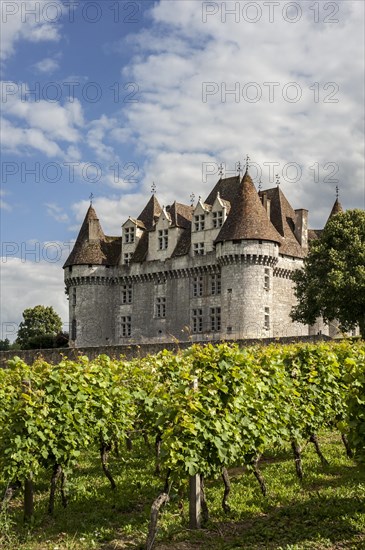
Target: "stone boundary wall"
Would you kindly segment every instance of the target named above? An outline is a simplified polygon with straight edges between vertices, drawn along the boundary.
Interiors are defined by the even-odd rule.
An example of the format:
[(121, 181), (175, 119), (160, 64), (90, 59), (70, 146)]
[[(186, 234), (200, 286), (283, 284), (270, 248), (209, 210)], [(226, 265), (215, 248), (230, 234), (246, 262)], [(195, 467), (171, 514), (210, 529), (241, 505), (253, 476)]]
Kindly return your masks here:
[[(28, 364), (32, 364), (38, 357), (42, 357), (45, 361), (57, 364), (64, 356), (72, 360), (76, 360), (78, 356), (85, 355), (91, 360), (102, 354), (106, 354), (113, 358), (119, 358), (123, 355), (127, 360), (131, 359), (155, 354), (164, 349), (175, 351), (185, 349), (195, 344), (204, 345), (208, 343), (216, 344), (220, 343), (219, 341), (201, 342), (188, 342), (168, 343), (159, 343), (135, 345), (127, 345), (95, 347), (73, 348), (63, 348), (36, 350), (12, 350), (0, 352), (0, 368), (6, 368), (8, 360), (18, 356)], [(228, 340), (224, 341), (230, 343), (234, 342), (243, 347), (251, 346), (256, 344), (267, 345), (274, 343), (286, 344), (300, 342), (309, 342), (313, 343), (332, 339), (324, 335), (315, 335), (313, 336), (291, 337), (257, 339), (253, 339), (230, 341)]]

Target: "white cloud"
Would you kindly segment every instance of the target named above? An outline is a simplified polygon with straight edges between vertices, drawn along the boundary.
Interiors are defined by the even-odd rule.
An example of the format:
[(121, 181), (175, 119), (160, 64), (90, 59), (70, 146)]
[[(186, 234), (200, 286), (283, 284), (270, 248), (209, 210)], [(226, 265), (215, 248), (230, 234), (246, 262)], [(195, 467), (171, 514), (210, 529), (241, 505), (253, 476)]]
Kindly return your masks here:
[(0, 209), (11, 211), (12, 210), (12, 206), (2, 198), (10, 194), (4, 190), (0, 190)]
[[(137, 148), (148, 158), (144, 170), (149, 179), (154, 179), (163, 195), (168, 190), (180, 200), (192, 190), (204, 197), (215, 182), (213, 175), (205, 184), (201, 178), (201, 168), (206, 159), (225, 162), (231, 168), (239, 159), (243, 163), (246, 154), (262, 166), (264, 162), (280, 162), (278, 170), (282, 175), (282, 187), (295, 208), (304, 207), (309, 208), (311, 224), (317, 226), (323, 224), (334, 201), (336, 181), (328, 181), (333, 166), (326, 163), (337, 163), (339, 167), (338, 177), (344, 206), (349, 208), (364, 205), (363, 118), (364, 39), (364, 4), (356, 1), (339, 2), (338, 23), (323, 23), (324, 18), (330, 15), (320, 3), (319, 23), (314, 22), (315, 15), (308, 3), (302, 3), (302, 16), (297, 23), (287, 22), (282, 14), (282, 4), (277, 10), (274, 23), (270, 23), (267, 10), (256, 24), (245, 21), (242, 15), (243, 3), (213, 3), (219, 12), (202, 23), (202, 3), (194, 1), (175, 2), (172, 10), (170, 1), (162, 0), (152, 8), (153, 21), (152, 28), (127, 39), (134, 46), (136, 55), (123, 70), (123, 75), (138, 84), (142, 97), (126, 111), (127, 127), (133, 134)], [(294, 183), (284, 179), (285, 165), (290, 162), (298, 163), (303, 169), (301, 180)], [(228, 10), (238, 6), (241, 14), (238, 23), (232, 15), (222, 22), (223, 4)], [(205, 83), (211, 83), (216, 93), (207, 96), (205, 103), (201, 94)], [(270, 185), (268, 168), (262, 174), (263, 187)], [(320, 166), (319, 181), (314, 178), (316, 162)], [(298, 89), (301, 98), (296, 102), (290, 101)], [(257, 102), (250, 102), (255, 93), (263, 94)], [(272, 103), (269, 96), (270, 86), (276, 92)], [(237, 96), (223, 92), (237, 89)], [(324, 100), (338, 99), (337, 103)], [(244, 86), (254, 82), (250, 89)]]
[(82, 107), (78, 99), (76, 99), (72, 102), (65, 102), (63, 106), (59, 103), (42, 100), (38, 101), (24, 101), (22, 93), (20, 89), (17, 94), (7, 96), (3, 106), (3, 114), (6, 116), (13, 116), (26, 123), (32, 128), (41, 130), (51, 138), (73, 143), (80, 141), (80, 135), (79, 130), (84, 124), (83, 112)]
[(59, 67), (59, 62), (54, 58), (45, 58), (34, 64), (34, 67), (38, 72), (50, 74), (56, 71)]
[(60, 40), (60, 21), (62, 14), (63, 7), (60, 0), (53, 0), (53, 11), (47, 0), (14, 0), (10, 2), (0, 2), (1, 17), (0, 50), (0, 58), (2, 62), (6, 61), (10, 56), (14, 54), (16, 43), (22, 40), (34, 42), (49, 41), (56, 42)]
[[(46, 261), (42, 257), (35, 261), (26, 258), (10, 257), (2, 257), (2, 281), (1, 310), (2, 320), (1, 324), (2, 334), (0, 338), (9, 338), (11, 341), (15, 339), (19, 324), (22, 320), (22, 313), (26, 308), (38, 305), (53, 306), (62, 319), (66, 329), (68, 321), (68, 303), (65, 295), (62, 290), (63, 286), (63, 271), (59, 262), (55, 263)], [(43, 255), (47, 254), (47, 243), (43, 243)], [(52, 253), (52, 245), (48, 245), (50, 258)], [(53, 251), (56, 250), (53, 244)]]
[(3, 145), (4, 151), (9, 151), (17, 154), (21, 154), (23, 149), (34, 149), (43, 153), (48, 157), (62, 157), (62, 151), (56, 142), (47, 138), (45, 134), (41, 130), (30, 128), (21, 128), (14, 125), (4, 117), (1, 121), (1, 126), (0, 130), (1, 136), (1, 140)]
[(113, 162), (115, 159), (116, 155), (113, 147), (104, 143), (104, 140), (110, 131), (116, 128), (117, 124), (117, 119), (109, 118), (105, 115), (102, 115), (99, 119), (91, 121), (89, 124), (89, 129), (86, 137), (88, 145), (93, 151), (97, 159), (102, 161)]
[(69, 217), (67, 213), (65, 213), (63, 209), (56, 204), (54, 203), (44, 203), (47, 208), (47, 214), (57, 221), (57, 222), (64, 223), (68, 223), (69, 221)]

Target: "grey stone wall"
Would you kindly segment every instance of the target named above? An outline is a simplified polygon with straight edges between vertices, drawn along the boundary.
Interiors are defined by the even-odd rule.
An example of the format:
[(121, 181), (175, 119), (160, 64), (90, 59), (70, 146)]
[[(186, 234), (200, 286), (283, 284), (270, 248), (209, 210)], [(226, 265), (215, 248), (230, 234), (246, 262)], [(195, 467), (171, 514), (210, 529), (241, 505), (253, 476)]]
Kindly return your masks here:
[[(303, 264), (301, 260), (279, 256), (279, 247), (276, 243), (251, 240), (218, 243), (214, 250), (201, 256), (187, 255), (110, 268), (103, 266), (73, 266), (72, 271), (65, 269), (65, 279), (70, 298), (70, 327), (74, 318), (77, 322), (77, 337), (74, 345), (78, 347), (166, 342), (184, 339), (191, 335), (193, 340), (215, 340), (231, 338), (262, 338), (284, 336), (308, 335), (309, 330), (307, 326), (292, 323), (289, 314), (296, 301), (290, 274)], [(192, 335), (192, 309), (203, 309), (203, 333)], [(211, 308), (221, 308), (221, 331), (211, 330), (210, 317)], [(221, 295), (211, 295), (210, 278), (213, 273), (221, 273)], [(158, 318), (156, 314), (156, 297), (164, 297), (166, 301), (166, 318)], [(192, 290), (194, 276), (203, 277), (203, 294), (194, 298)], [(131, 304), (122, 304), (122, 286), (132, 284), (133, 299)], [(130, 317), (132, 330), (130, 337), (123, 336), (121, 329), (121, 317)], [(269, 274), (270, 284), (265, 289), (265, 269)], [(73, 291), (76, 287), (76, 305), (73, 305)]]
[[(102, 354), (105, 354), (113, 358), (118, 358), (123, 357), (127, 360), (140, 357), (144, 357), (150, 354), (155, 354), (165, 349), (175, 352), (189, 348), (192, 344), (191, 340), (179, 342), (163, 343), (164, 342), (136, 345), (102, 346), (71, 348), (63, 348), (43, 350), (18, 350), (4, 351), (0, 352), (0, 367), (4, 368), (7, 366), (7, 362), (17, 356), (29, 364), (32, 364), (37, 358), (42, 357), (45, 361), (56, 364), (61, 361), (63, 356), (72, 360), (76, 360), (78, 356), (85, 355), (91, 360)], [(264, 345), (268, 345), (272, 343), (282, 343), (284, 344), (296, 342), (317, 342), (325, 340), (332, 340), (327, 336), (323, 335), (317, 336), (278, 338), (252, 339), (242, 340), (224, 340), (227, 342), (233, 342), (243, 347), (245, 347), (257, 344)], [(207, 342), (201, 341), (197, 344), (203, 345)]]

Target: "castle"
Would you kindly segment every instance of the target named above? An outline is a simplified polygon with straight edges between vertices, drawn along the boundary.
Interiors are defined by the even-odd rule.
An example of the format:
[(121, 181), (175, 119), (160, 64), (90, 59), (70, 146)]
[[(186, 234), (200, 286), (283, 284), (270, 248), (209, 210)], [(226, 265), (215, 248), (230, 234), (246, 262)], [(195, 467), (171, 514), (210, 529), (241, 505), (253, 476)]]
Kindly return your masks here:
[[(293, 210), (279, 186), (258, 192), (247, 170), (243, 177), (220, 178), (206, 199), (192, 206), (176, 202), (162, 209), (154, 193), (137, 219), (131, 217), (122, 225), (122, 237), (105, 236), (94, 208), (90, 205), (73, 249), (64, 266), (66, 291), (69, 295), (70, 345), (82, 346), (112, 345), (134, 343), (180, 341), (196, 341), (307, 335), (320, 333), (329, 334), (330, 328), (320, 321), (311, 327), (292, 322), (289, 314), (296, 301), (291, 276), (293, 271), (301, 267), (311, 239), (319, 238), (320, 230), (308, 230), (308, 211), (304, 209)], [(337, 198), (330, 216), (342, 210)]]

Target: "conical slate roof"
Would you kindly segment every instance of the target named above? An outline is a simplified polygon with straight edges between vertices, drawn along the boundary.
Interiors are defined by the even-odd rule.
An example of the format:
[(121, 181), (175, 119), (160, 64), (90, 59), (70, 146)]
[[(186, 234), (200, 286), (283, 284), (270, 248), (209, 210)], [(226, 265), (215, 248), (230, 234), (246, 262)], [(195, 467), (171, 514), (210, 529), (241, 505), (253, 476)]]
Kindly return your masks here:
[(338, 199), (337, 197), (333, 206), (327, 222), (335, 215), (339, 213), (343, 213), (344, 211), (342, 206)]
[(300, 257), (304, 257), (304, 252), (294, 233), (295, 227), (296, 216), (295, 212), (289, 203), (281, 189), (277, 185), (277, 187), (266, 190), (260, 194), (266, 194), (268, 199), (270, 199), (270, 220), (275, 228), (282, 237), (280, 253), (291, 256)]
[[(65, 268), (74, 265), (117, 265), (120, 255), (121, 237), (109, 237), (105, 236), (94, 208), (90, 205), (73, 248), (63, 267)], [(90, 229), (92, 233), (90, 236)]]
[(154, 194), (153, 194), (145, 207), (141, 213), (138, 217), (138, 220), (142, 221), (147, 230), (151, 230), (158, 219), (162, 211), (162, 209), (157, 199)]
[(266, 240), (281, 243), (281, 237), (269, 220), (254, 185), (252, 180), (247, 171), (246, 172), (241, 182), (240, 189), (235, 199), (231, 205), (231, 210), (215, 242), (231, 240)]
[(220, 198), (231, 203), (233, 203), (236, 197), (239, 195), (241, 186), (241, 179), (239, 175), (228, 178), (220, 179), (215, 186), (204, 202), (209, 205), (213, 205), (214, 202), (218, 193), (220, 194)]

